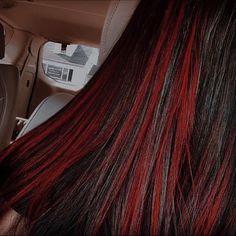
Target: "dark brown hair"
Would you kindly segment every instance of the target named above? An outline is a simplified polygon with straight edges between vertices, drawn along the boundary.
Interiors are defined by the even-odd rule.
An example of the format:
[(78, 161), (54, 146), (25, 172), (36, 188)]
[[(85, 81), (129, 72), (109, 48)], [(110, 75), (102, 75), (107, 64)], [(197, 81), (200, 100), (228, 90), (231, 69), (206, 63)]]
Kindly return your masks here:
[(236, 162), (235, 148), (236, 124), (236, 1), (184, 0), (145, 0), (140, 3), (121, 38), (94, 77), (78, 95), (60, 112), (43, 124), (18, 140), (1, 153), (0, 164), (2, 184), (0, 190), (10, 206), (24, 207), (24, 214), (29, 222), (25, 230), (30, 235), (174, 235), (236, 235), (236, 180), (235, 176)]

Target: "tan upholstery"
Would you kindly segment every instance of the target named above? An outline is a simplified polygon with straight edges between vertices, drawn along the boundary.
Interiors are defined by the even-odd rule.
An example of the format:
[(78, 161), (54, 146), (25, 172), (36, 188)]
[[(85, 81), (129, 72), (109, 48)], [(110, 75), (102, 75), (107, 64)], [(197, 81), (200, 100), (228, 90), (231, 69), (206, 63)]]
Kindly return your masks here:
[[(12, 65), (8, 65), (0, 64), (0, 150), (7, 146), (10, 143), (15, 123), (16, 117), (16, 104), (19, 88), (19, 76), (17, 67), (16, 67)], [(4, 56), (4, 33), (3, 28), (4, 27), (0, 26), (0, 40), (1, 46), (0, 48), (1, 60)]]
[[(129, 20), (132, 15), (138, 4), (139, 0), (126, 1), (126, 0), (116, 0), (112, 1), (109, 7), (108, 12), (106, 17), (101, 40), (100, 56), (99, 57), (100, 65), (104, 61), (114, 45), (121, 35)], [(72, 98), (72, 96), (67, 94), (58, 94), (51, 96), (42, 101), (32, 114), (29, 119), (25, 126), (21, 132), (18, 137), (23, 135), (48, 119), (65, 106)]]
[(15, 123), (16, 117), (16, 100), (18, 92), (19, 86), (18, 74), (18, 70), (15, 66), (9, 65), (0, 65), (0, 149), (1, 149), (7, 146), (10, 142)]
[(4, 29), (2, 25), (0, 23), (0, 59), (3, 59), (4, 58), (5, 50), (5, 42)]
[(104, 21), (110, 0), (11, 0), (15, 3), (13, 7), (9, 8), (1, 8), (1, 2), (4, 0), (0, 0), (0, 18), (5, 22), (9, 23), (14, 29), (18, 29), (26, 32), (30, 32), (34, 35), (41, 36), (51, 41), (59, 42), (87, 44), (96, 46), (99, 46)]
[(139, 2), (139, 0), (129, 0), (131, 1), (123, 0), (113, 0), (115, 1), (111, 1), (105, 20), (102, 33), (99, 59), (99, 63), (100, 65), (104, 61), (115, 44), (117, 42), (128, 23), (131, 17)]
[(29, 118), (29, 119), (24, 127), (18, 136), (18, 138), (22, 136), (28, 132), (41, 124), (47, 120), (55, 114), (65, 106), (73, 97), (72, 95), (63, 93), (59, 93), (48, 97), (42, 101), (34, 111)]

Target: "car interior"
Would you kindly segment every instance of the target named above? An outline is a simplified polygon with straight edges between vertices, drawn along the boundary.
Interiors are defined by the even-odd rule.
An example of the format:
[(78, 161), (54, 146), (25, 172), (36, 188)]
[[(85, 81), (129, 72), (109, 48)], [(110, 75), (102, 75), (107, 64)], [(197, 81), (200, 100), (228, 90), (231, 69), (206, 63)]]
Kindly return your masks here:
[(0, 149), (4, 148), (12, 142), (48, 119), (68, 103), (94, 75), (99, 67), (104, 61), (114, 45), (119, 38), (138, 4), (136, 0), (129, 1), (123, 0), (107, 0), (103, 1), (93, 0), (80, 0), (76, 1), (64, 0), (1, 0), (0, 5), (0, 124)]

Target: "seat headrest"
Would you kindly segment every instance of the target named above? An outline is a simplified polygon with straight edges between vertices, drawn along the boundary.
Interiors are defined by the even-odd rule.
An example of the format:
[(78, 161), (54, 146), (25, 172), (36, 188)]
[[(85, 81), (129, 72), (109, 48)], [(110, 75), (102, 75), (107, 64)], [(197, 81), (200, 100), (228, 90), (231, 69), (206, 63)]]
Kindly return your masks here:
[(102, 33), (100, 50), (99, 59), (99, 64), (103, 64), (102, 63), (106, 58), (112, 49), (113, 47), (120, 37), (128, 23), (131, 17), (139, 2), (139, 0), (134, 0), (130, 1), (124, 0), (113, 0), (115, 1), (111, 1), (105, 20)]
[(5, 54), (5, 39), (4, 28), (2, 24), (0, 22), (0, 59), (3, 59)]

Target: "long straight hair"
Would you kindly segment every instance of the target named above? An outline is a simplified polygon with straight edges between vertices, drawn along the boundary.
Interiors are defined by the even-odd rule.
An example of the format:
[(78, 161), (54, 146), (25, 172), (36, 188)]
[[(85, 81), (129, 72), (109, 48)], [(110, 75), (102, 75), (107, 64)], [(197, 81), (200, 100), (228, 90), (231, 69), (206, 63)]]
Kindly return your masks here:
[[(42, 236), (47, 235), (219, 235), (236, 235), (236, 108), (236, 2), (228, 0), (142, 0), (137, 8), (126, 29), (106, 60), (90, 82), (85, 87), (65, 108), (47, 121), (12, 144), (0, 154), (1, 193), (9, 206), (20, 210), (27, 220), (23, 230), (25, 234)], [(4, 212), (4, 203), (0, 209)]]

